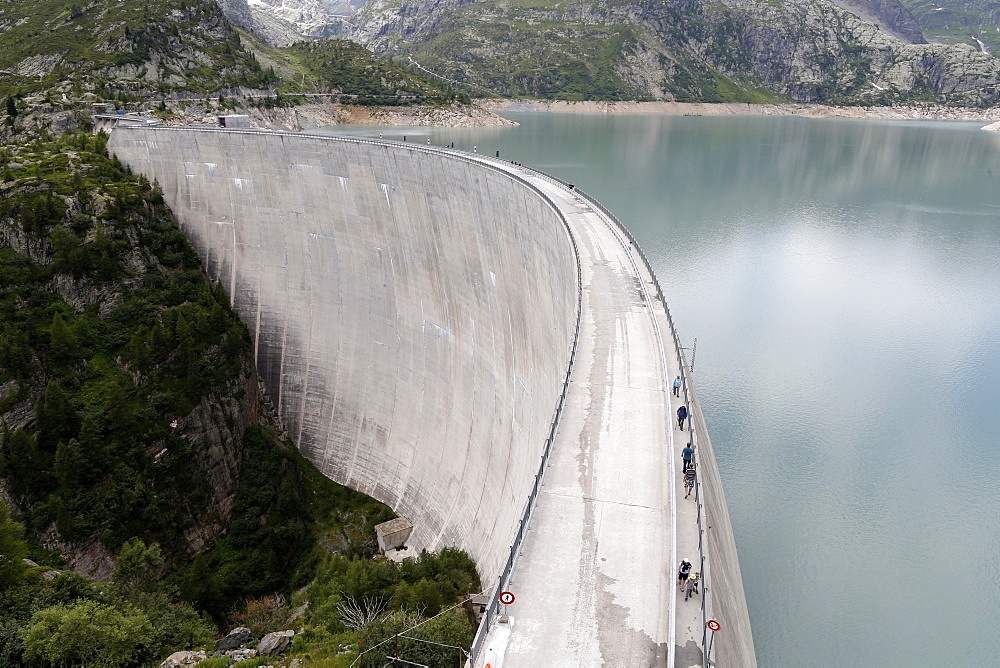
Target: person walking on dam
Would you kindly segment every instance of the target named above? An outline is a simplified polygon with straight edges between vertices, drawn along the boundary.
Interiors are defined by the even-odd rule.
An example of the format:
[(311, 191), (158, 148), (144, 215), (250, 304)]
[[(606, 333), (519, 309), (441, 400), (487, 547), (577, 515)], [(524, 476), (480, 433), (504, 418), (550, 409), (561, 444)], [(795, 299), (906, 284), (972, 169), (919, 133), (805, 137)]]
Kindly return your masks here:
[(694, 449), (690, 441), (682, 451), (682, 472), (686, 472), (689, 466), (693, 466), (693, 459)]
[(684, 428), (684, 422), (688, 415), (686, 406), (682, 405), (677, 409), (678, 425), (679, 428), (682, 432)]
[(692, 565), (690, 561), (685, 558), (680, 561), (678, 572), (678, 584), (682, 591), (683, 591), (688, 577), (692, 569)]
[(699, 573), (696, 572), (691, 574), (686, 581), (686, 585), (684, 589), (685, 597), (685, 602), (699, 593), (698, 587), (699, 583)]
[(693, 464), (687, 468), (684, 473), (684, 477), (685, 499), (688, 499), (694, 487), (696, 475), (696, 470)]
[(681, 381), (681, 377), (678, 375), (673, 382), (673, 392), (675, 397), (679, 397), (679, 391), (681, 387), (682, 383)]

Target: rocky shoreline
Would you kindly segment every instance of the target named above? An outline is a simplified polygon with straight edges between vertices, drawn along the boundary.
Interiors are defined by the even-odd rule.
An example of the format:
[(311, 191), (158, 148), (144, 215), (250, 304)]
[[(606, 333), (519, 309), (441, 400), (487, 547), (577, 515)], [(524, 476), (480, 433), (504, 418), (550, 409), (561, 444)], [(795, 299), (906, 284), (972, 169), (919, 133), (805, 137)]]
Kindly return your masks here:
[(254, 106), (219, 109), (217, 105), (199, 101), (193, 104), (167, 103), (172, 116), (163, 124), (178, 126), (203, 125), (217, 125), (217, 116), (225, 114), (247, 114), (253, 126), (260, 129), (302, 131), (339, 125), (480, 127), (495, 126), (514, 126), (518, 124), (479, 106), (454, 105), (449, 107), (414, 106), (380, 107), (345, 105), (329, 101), (321, 101), (291, 106), (272, 107)]
[(781, 104), (775, 105), (736, 103), (628, 102), (587, 101), (577, 102), (559, 101), (482, 99), (476, 101), (478, 105), (495, 112), (617, 113), (705, 116), (798, 116), (814, 118), (833, 118), (899, 120), (929, 120), (1000, 121), (1000, 108), (979, 109), (975, 108), (931, 106), (858, 107), (836, 107), (818, 104)]

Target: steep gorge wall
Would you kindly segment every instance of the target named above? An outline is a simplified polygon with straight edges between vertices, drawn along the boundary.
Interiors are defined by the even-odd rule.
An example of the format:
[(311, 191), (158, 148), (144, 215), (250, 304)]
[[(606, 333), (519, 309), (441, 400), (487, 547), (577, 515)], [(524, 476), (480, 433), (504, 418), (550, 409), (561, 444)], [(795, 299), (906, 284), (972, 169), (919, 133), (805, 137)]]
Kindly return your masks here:
[(162, 128), (115, 130), (109, 146), (129, 166), (161, 184), (166, 199), (204, 260), (210, 277), (222, 281), (253, 339), (256, 361), (286, 429), (304, 454), (329, 477), (382, 500), (415, 523), (411, 544), (415, 549), (459, 545), (472, 554), (486, 583), (497, 576), (533, 481), (566, 370), (575, 325), (576, 275), (572, 248), (560, 216), (535, 191), (508, 176), (443, 153), (397, 143), (369, 143), (303, 135)]

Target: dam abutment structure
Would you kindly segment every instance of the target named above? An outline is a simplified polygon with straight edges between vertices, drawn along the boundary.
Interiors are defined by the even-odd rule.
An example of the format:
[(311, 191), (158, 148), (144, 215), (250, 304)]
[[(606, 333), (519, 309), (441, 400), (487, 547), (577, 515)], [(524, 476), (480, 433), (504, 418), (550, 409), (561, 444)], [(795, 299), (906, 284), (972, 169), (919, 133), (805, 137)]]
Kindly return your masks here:
[[(287, 431), (304, 455), (329, 477), (383, 501), (415, 525), (409, 543), (415, 550), (459, 546), (472, 556), (493, 599), (507, 582), (529, 531), (534, 499), (543, 495), (543, 522), (564, 484), (562, 472), (542, 486), (545, 465), (554, 448), (573, 461), (566, 449), (592, 440), (581, 428), (581, 411), (596, 405), (593, 384), (620, 362), (610, 359), (646, 345), (647, 334), (628, 334), (634, 315), (614, 315), (624, 299), (641, 302), (629, 307), (670, 327), (678, 357), (668, 373), (685, 364), (663, 295), (648, 263), (625, 228), (593, 199), (539, 174), (485, 157), (403, 143), (262, 131), (143, 127), (115, 129), (108, 147), (128, 166), (160, 184), (165, 198), (201, 257), (210, 277), (221, 282), (252, 336), (257, 366)], [(626, 615), (596, 613), (593, 652), (605, 651), (605, 624), (625, 624), (638, 653), (627, 653), (631, 665), (667, 665), (663, 621), (645, 623), (652, 604), (654, 617), (674, 618), (676, 549), (666, 558), (659, 548), (643, 556), (642, 582), (616, 584), (613, 564), (597, 564), (592, 585), (615, 594), (606, 606), (634, 610)], [(711, 606), (735, 640), (717, 636), (711, 655), (713, 665), (754, 666), (753, 645), (728, 513), (709, 444), (699, 450), (704, 468), (699, 486), (718, 485), (717, 493), (702, 495), (704, 508), (716, 540), (706, 539)], [(583, 215), (591, 226), (599, 218), (617, 224), (646, 267), (620, 268), (599, 248), (609, 240), (579, 227)], [(660, 386), (668, 368), (646, 374), (644, 352), (630, 366), (642, 373), (640, 398), (654, 407), (643, 419), (661, 422), (669, 402)], [(648, 504), (657, 536), (677, 533), (665, 518), (673, 516), (672, 500)], [(640, 298), (606, 287), (602, 272), (618, 275), (626, 286), (647, 283), (656, 288)], [(660, 464), (616, 463), (613, 476), (627, 475), (629, 466), (645, 468), (631, 483), (637, 487), (663, 484), (647, 478)], [(675, 437), (666, 424), (646, 429), (671, 463)], [(592, 336), (595, 319), (608, 319), (618, 341), (607, 346)], [(548, 601), (541, 590), (517, 594), (565, 616), (565, 602)], [(606, 503), (599, 493), (610, 480), (590, 479), (585, 504)], [(609, 404), (596, 435), (623, 417)], [(524, 568), (537, 568), (538, 546), (529, 547)], [(695, 429), (705, 428), (690, 387)], [(610, 547), (598, 531), (585, 545)], [(554, 656), (546, 665), (587, 665)], [(702, 628), (685, 632), (705, 648)], [(534, 662), (514, 652), (509, 662), (516, 666)], [(631, 603), (620, 594), (645, 588)], [(572, 372), (580, 349), (583, 373)], [(474, 655), (483, 649), (483, 625)], [(553, 544), (550, 559), (564, 558)], [(545, 530), (530, 537), (537, 545)], [(558, 427), (566, 410), (567, 428)]]

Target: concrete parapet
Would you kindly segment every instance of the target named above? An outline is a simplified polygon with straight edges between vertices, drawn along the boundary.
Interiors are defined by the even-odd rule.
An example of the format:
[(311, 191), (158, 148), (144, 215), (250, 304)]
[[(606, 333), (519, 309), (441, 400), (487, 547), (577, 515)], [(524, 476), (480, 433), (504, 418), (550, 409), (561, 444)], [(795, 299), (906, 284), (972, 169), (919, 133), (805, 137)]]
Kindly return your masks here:
[(303, 453), (327, 476), (382, 500), (414, 523), (410, 544), (416, 550), (458, 545), (472, 554), (485, 584), (496, 578), (533, 482), (565, 375), (576, 316), (575, 263), (571, 243), (557, 211), (530, 188), (504, 173), (470, 164), (454, 156), (393, 143), (362, 142), (291, 134), (160, 128), (115, 129), (109, 147), (130, 167), (161, 183), (165, 198), (200, 254), (211, 277), (222, 282), (253, 338), (256, 361), (285, 427)]
[(707, 586), (711, 588), (708, 617), (717, 621), (722, 628), (713, 635), (711, 659), (718, 668), (751, 668), (756, 665), (755, 652), (736, 545), (721, 479), (708, 431), (694, 385), (688, 371), (686, 387), (690, 397), (689, 408), (691, 424), (698, 450), (698, 467), (700, 498), (705, 513), (702, 518), (704, 547), (708, 568)]

